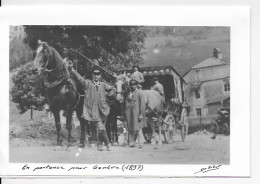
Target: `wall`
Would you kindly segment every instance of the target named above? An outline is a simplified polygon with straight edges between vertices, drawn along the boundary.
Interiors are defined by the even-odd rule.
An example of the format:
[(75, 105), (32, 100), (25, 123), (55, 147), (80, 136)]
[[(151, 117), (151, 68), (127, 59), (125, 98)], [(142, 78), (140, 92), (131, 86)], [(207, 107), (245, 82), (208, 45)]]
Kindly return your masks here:
[[(221, 102), (210, 104), (206, 104), (210, 101), (218, 100), (222, 99), (226, 97), (229, 97), (230, 93), (229, 91), (227, 92), (224, 91), (224, 80), (229, 79), (230, 73), (230, 66), (228, 65), (217, 65), (219, 66), (214, 66), (210, 67), (200, 68), (200, 72), (199, 76), (201, 77), (199, 81), (197, 80), (196, 79), (196, 70), (192, 69), (188, 74), (184, 76), (184, 78), (189, 85), (190, 86), (186, 88), (185, 95), (187, 101), (191, 106), (190, 112), (190, 116), (197, 116), (196, 113), (196, 108), (201, 108), (201, 116), (206, 116), (217, 113), (216, 109), (222, 106)], [(196, 99), (194, 90), (197, 89), (200, 93), (200, 98)], [(191, 87), (190, 83), (194, 83), (195, 82), (197, 83), (199, 87), (195, 88)]]

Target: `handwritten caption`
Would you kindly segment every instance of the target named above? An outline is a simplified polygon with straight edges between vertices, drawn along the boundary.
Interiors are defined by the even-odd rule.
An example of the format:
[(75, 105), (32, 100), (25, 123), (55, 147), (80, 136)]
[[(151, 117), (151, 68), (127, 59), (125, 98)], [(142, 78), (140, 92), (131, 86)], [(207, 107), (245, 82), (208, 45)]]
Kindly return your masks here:
[(212, 165), (214, 166), (209, 166), (201, 168), (200, 170), (194, 173), (194, 174), (203, 173), (204, 173), (212, 171), (217, 170), (223, 165)]
[(84, 170), (122, 170), (122, 172), (131, 171), (141, 171), (145, 168), (143, 167), (145, 166), (141, 165), (127, 164), (118, 166), (116, 165), (102, 165), (84, 166), (71, 166), (67, 167), (62, 165), (50, 165), (50, 164), (42, 166), (30, 166), (29, 164), (25, 164), (22, 168), (22, 170), (32, 171), (34, 172), (46, 170), (62, 170), (67, 171)]

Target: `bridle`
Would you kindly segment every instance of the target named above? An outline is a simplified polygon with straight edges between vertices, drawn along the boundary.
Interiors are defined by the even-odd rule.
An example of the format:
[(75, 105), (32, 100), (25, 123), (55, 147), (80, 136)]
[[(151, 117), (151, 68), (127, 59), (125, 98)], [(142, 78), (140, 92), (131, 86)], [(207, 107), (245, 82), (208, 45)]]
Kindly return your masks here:
[(116, 95), (121, 95), (122, 97), (123, 102), (125, 99), (125, 97), (124, 96), (127, 89), (123, 89), (126, 88), (126, 81), (125, 81), (121, 79), (118, 79), (122, 82), (121, 85), (121, 89), (119, 92), (117, 87), (116, 90), (117, 88)]
[[(50, 59), (47, 57), (47, 60), (43, 68), (41, 68), (41, 71), (44, 72), (48, 72), (48, 73), (52, 72), (56, 70), (55, 68), (51, 69), (47, 69), (48, 66), (50, 62)], [(46, 56), (43, 52), (43, 57), (46, 57)], [(42, 53), (44, 48), (41, 50)], [(42, 47), (44, 46), (39, 46)], [(52, 54), (51, 52), (50, 54)]]

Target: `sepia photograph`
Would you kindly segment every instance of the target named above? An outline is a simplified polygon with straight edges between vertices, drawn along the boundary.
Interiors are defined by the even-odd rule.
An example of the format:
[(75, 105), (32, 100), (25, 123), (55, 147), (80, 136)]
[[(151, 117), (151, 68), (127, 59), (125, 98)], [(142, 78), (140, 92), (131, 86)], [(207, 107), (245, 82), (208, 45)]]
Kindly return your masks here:
[(226, 26), (136, 26), (46, 25), (11, 25), (9, 30), (9, 163), (39, 163), (114, 164), (207, 164), (230, 165), (230, 137), (232, 137), (230, 99), (231, 90), (230, 73), (230, 27)]

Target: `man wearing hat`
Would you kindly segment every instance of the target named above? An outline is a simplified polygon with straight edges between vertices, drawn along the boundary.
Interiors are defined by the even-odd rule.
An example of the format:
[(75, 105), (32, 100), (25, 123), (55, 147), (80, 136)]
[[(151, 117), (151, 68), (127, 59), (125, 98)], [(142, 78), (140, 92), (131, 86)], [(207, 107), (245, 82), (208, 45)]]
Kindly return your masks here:
[(153, 80), (153, 87), (152, 85), (151, 90), (154, 90), (159, 92), (162, 97), (162, 101), (164, 102), (165, 98), (164, 92), (164, 88), (162, 84), (159, 82), (158, 77), (154, 76), (152, 82)]
[[(92, 80), (86, 79), (85, 79), (73, 69), (72, 65), (69, 65), (68, 69), (70, 70), (72, 74), (78, 81), (82, 86), (84, 90), (85, 94), (84, 104), (83, 111), (83, 118), (85, 119), (95, 126), (97, 130), (97, 149), (100, 151), (104, 150), (103, 149), (102, 142), (104, 142), (106, 146), (108, 151), (110, 150), (110, 143), (107, 136), (104, 123), (110, 111), (110, 108), (107, 103), (106, 99), (106, 95), (111, 96), (115, 94), (116, 93), (116, 89), (115, 88), (104, 83), (100, 81), (101, 76), (101, 72), (99, 68), (98, 67), (94, 67), (92, 71)], [(85, 146), (82, 139), (80, 143), (84, 145), (81, 146)]]
[(138, 70), (140, 70), (138, 66), (133, 66), (132, 69), (133, 69), (133, 73), (131, 74), (130, 79), (133, 80), (137, 81), (138, 84), (137, 85), (138, 89), (142, 89), (142, 82), (143, 84), (145, 80), (144, 79), (143, 74)]
[(140, 148), (143, 146), (143, 138), (141, 133), (142, 129), (142, 128), (146, 126), (145, 111), (145, 104), (143, 92), (138, 89), (137, 88), (137, 81), (133, 80), (130, 80), (129, 83), (130, 87), (130, 91), (126, 99), (126, 107), (125, 112), (128, 129), (129, 135), (129, 143), (130, 147), (134, 147), (135, 146), (136, 138)]

